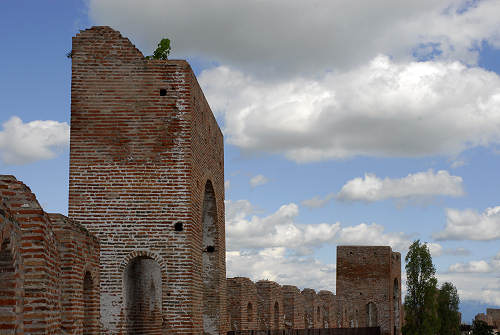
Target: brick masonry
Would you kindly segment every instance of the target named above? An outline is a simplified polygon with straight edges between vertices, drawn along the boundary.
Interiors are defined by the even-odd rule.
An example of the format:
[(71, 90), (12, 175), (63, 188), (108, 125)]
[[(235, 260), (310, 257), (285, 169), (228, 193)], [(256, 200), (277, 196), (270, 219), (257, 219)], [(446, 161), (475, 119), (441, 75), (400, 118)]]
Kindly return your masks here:
[(12, 176), (0, 175), (0, 189), (1, 205), (0, 216), (1, 248), (0, 255), (1, 277), (0, 330), (7, 334), (59, 334), (64, 331), (74, 334), (99, 334), (99, 315), (98, 284), (99, 244), (96, 238), (88, 233), (85, 229), (64, 216), (45, 213), (28, 187)]
[(284, 325), (285, 329), (304, 329), (305, 321), (304, 309), (305, 305), (303, 297), (300, 290), (296, 286), (288, 285), (283, 285), (282, 288), (284, 314)]
[(500, 309), (491, 308), (487, 308), (486, 313), (480, 313), (475, 316), (475, 320), (480, 320), (486, 322), (488, 325), (500, 330)]
[[(248, 330), (262, 331), (267, 330), (296, 330), (305, 329), (316, 333), (320, 330), (343, 328), (343, 329), (356, 328), (361, 333), (374, 331), (380, 327), (381, 334), (393, 334), (394, 328), (388, 329), (392, 322), (403, 319), (394, 314), (393, 295), (388, 295), (389, 290), (394, 293), (394, 285), (398, 279), (396, 291), (400, 292), (400, 271), (395, 268), (378, 278), (372, 278), (370, 274), (358, 269), (357, 276), (351, 277), (352, 283), (347, 284), (337, 281), (337, 295), (327, 290), (316, 291), (310, 288), (304, 288), (301, 292), (297, 287), (289, 285), (282, 286), (275, 282), (266, 280), (261, 280), (254, 284), (250, 279), (242, 277), (227, 278), (227, 293), (228, 299), (227, 312), (229, 316), (230, 331), (234, 331), (238, 334), (244, 334)], [(398, 253), (393, 253), (389, 247), (348, 246), (350, 247), (340, 247), (340, 264), (346, 268), (356, 268), (360, 262), (369, 268), (363, 271), (372, 271), (372, 267), (381, 266), (384, 258), (387, 266), (398, 266)], [(258, 321), (254, 328), (245, 323), (247, 316), (245, 306), (249, 303), (254, 303), (255, 287), (258, 306), (256, 317)], [(360, 281), (367, 281), (379, 286), (379, 288), (360, 283)], [(350, 256), (361, 256), (361, 261)], [(396, 334), (400, 334), (400, 328), (396, 328)], [(341, 273), (340, 280), (345, 280)], [(374, 260), (375, 252), (378, 256)], [(370, 281), (376, 279), (377, 283)], [(384, 272), (383, 268), (380, 273)]]
[(354, 327), (368, 327), (370, 320), (374, 320), (381, 328), (382, 334), (389, 334), (393, 335), (400, 334), (401, 328), (400, 308), (401, 304), (401, 257), (399, 253), (393, 252), (389, 246), (373, 246), (369, 247), (351, 246), (337, 246), (337, 294), (353, 305), (348, 316), (350, 325), (354, 322)]
[(229, 330), (254, 330), (258, 329), (258, 312), (257, 289), (254, 283), (250, 279), (243, 277), (227, 278), (227, 313), (229, 320)]
[[(73, 38), (69, 202), (69, 215), (98, 237), (101, 243), (101, 320), (106, 334), (160, 334), (168, 331), (183, 334), (201, 333), (216, 334), (226, 331), (224, 196), (223, 151), (223, 136), (188, 63), (182, 60), (147, 60), (128, 40), (109, 27), (93, 27), (78, 34)], [(143, 316), (129, 304), (152, 281), (158, 285), (146, 298), (152, 306), (142, 308)], [(147, 329), (144, 322), (154, 306), (160, 307)], [(162, 279), (154, 280), (152, 272), (156, 266)], [(139, 262), (151, 262), (148, 267)]]

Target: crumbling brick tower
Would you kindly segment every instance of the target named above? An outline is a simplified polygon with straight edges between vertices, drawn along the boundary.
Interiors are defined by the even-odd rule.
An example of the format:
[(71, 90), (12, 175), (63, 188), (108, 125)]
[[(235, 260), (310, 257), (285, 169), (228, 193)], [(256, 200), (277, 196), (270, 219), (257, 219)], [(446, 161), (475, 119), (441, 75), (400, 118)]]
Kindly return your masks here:
[(160, 334), (171, 331), (180, 334), (220, 334), (226, 332), (223, 149), (223, 136), (188, 62), (181, 60), (146, 60), (130, 41), (109, 27), (93, 27), (78, 34), (73, 38), (72, 60), (70, 170), (69, 193), (69, 216), (76, 219), (97, 235), (101, 243), (101, 319), (105, 334)]
[(347, 314), (352, 316), (350, 322), (356, 327), (380, 326), (382, 335), (401, 335), (402, 320), (400, 316), (401, 312), (401, 257), (399, 252), (393, 252), (389, 246), (337, 246), (337, 295), (350, 302), (351, 307)]

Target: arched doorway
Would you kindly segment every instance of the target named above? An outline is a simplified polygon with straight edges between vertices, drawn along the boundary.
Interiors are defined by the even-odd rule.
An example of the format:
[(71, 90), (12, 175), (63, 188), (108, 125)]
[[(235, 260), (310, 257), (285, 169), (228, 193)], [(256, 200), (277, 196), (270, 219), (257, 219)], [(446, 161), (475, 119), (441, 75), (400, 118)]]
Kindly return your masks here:
[(393, 293), (394, 323), (394, 335), (400, 334), (399, 333), (400, 313), (400, 308), (399, 304), (400, 300), (399, 294), (399, 282), (397, 278), (395, 278), (394, 281)]
[(17, 292), (16, 268), (9, 245), (10, 243), (9, 239), (2, 241), (0, 249), (0, 297), (9, 297), (3, 301), (0, 307), (0, 329), (2, 329), (2, 334), (16, 334), (18, 325), (19, 323), (17, 306), (19, 298)]
[(366, 323), (368, 327), (376, 327), (378, 324), (378, 320), (377, 313), (378, 313), (376, 305), (372, 302), (371, 302), (366, 305), (366, 311), (367, 321)]
[(218, 273), (217, 250), (218, 246), (217, 233), (217, 210), (214, 190), (211, 182), (207, 180), (204, 193), (202, 215), (202, 264), (203, 300), (203, 330), (205, 334), (219, 334), (219, 329), (218, 307)]
[(150, 257), (146, 256), (139, 256), (132, 259), (127, 266), (124, 275), (124, 292), (127, 321), (127, 334), (131, 335), (154, 334), (160, 334), (162, 326), (162, 280), (161, 269), (158, 263)]

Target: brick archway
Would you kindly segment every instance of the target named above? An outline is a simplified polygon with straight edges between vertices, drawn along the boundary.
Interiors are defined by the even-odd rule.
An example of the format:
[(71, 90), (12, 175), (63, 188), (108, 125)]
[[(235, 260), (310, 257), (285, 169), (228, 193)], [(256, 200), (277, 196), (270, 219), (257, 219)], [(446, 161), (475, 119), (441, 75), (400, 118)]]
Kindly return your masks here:
[(167, 273), (165, 263), (161, 257), (157, 254), (148, 250), (137, 250), (127, 255), (122, 261), (119, 266), (119, 271), (122, 275), (122, 281), (123, 299), (122, 304), (126, 318), (125, 326), (126, 334), (135, 334), (139, 335), (146, 334), (161, 333), (166, 326), (164, 321), (166, 313), (165, 307), (168, 294), (167, 285)]
[(218, 272), (218, 261), (217, 257), (219, 244), (217, 226), (217, 207), (214, 189), (211, 181), (207, 179), (204, 192), (202, 208), (202, 272), (203, 294), (203, 330), (204, 334), (219, 334), (218, 305), (218, 296), (217, 291), (219, 279)]

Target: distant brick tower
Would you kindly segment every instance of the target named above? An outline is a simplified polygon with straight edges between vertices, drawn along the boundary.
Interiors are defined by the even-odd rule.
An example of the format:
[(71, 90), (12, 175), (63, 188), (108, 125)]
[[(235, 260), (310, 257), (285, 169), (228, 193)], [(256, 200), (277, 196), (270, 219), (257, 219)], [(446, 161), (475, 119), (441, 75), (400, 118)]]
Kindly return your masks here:
[(402, 322), (401, 316), (401, 255), (397, 252), (393, 252), (389, 246), (337, 246), (337, 295), (350, 302), (349, 320), (349, 326), (360, 327), (380, 326), (382, 335), (400, 335)]
[(220, 334), (226, 332), (223, 136), (188, 62), (181, 60), (146, 60), (130, 41), (109, 27), (93, 27), (78, 34), (73, 38), (72, 61), (69, 215), (83, 224), (101, 240), (101, 318), (104, 334), (163, 334), (171, 332), (178, 334)]

